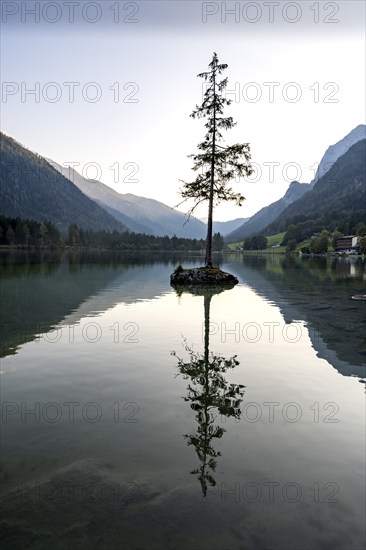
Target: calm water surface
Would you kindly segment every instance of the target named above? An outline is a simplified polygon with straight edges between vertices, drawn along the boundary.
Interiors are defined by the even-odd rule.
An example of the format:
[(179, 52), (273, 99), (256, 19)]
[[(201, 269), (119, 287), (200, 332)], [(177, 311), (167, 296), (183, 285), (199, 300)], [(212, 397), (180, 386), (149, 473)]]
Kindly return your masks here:
[(3, 517), (1, 522), (3, 547), (18, 549), (241, 549), (358, 550), (365, 546), (365, 414), (366, 302), (351, 300), (352, 295), (365, 293), (365, 263), (359, 259), (289, 259), (279, 256), (257, 258), (236, 256), (216, 260), (241, 280), (233, 289), (194, 289), (190, 292), (171, 289), (168, 276), (179, 262), (197, 266), (203, 260), (181, 256), (137, 255), (95, 255), (40, 258), (16, 254), (1, 256), (1, 301), (2, 493)]

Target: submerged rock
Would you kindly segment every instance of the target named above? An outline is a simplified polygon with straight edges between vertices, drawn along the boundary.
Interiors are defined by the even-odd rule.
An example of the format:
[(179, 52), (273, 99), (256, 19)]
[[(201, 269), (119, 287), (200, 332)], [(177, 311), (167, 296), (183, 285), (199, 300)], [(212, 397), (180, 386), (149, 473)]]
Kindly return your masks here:
[(212, 285), (236, 285), (239, 281), (235, 276), (220, 269), (215, 267), (209, 268), (204, 267), (184, 269), (182, 266), (178, 266), (171, 275), (170, 280), (171, 285), (194, 285), (201, 284)]

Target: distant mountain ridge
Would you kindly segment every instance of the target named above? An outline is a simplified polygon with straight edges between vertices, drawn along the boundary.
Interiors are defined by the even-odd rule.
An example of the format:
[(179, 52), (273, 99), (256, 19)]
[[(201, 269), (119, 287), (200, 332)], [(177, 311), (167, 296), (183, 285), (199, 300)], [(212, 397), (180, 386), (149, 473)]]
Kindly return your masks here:
[(76, 185), (85, 195), (94, 200), (123, 223), (127, 225), (131, 231), (140, 232), (160, 236), (172, 236), (201, 239), (206, 237), (206, 225), (192, 216), (187, 223), (187, 216), (180, 212), (156, 200), (142, 197), (131, 194), (121, 194), (99, 181), (95, 180), (88, 180), (83, 177), (74, 169), (60, 165), (51, 159), (46, 159), (52, 166)]
[(86, 179), (75, 170), (70, 167), (63, 167), (51, 159), (47, 158), (45, 160), (54, 168), (77, 187), (82, 193), (90, 198), (106, 210), (118, 220), (125, 224), (131, 231), (147, 233), (153, 234), (152, 228), (138, 223), (131, 217), (118, 210), (113, 204), (118, 203), (120, 195), (112, 189), (97, 180), (92, 180)]
[(123, 232), (128, 230), (127, 226), (120, 222), (92, 200), (86, 196), (71, 182), (51, 166), (46, 160), (25, 148), (15, 140), (1, 132), (0, 137), (1, 156), (0, 161), (0, 213), (6, 216), (33, 219), (40, 222), (47, 220), (51, 221), (64, 235), (71, 224), (75, 223), (83, 229), (119, 231)]
[[(0, 215), (33, 219), (41, 222), (47, 219), (54, 223), (61, 232), (66, 233), (70, 224), (75, 223), (83, 229), (129, 231), (160, 236), (174, 236), (201, 239), (206, 237), (207, 228), (206, 223), (193, 217), (187, 222), (186, 215), (156, 200), (129, 194), (121, 194), (99, 181), (86, 179), (69, 167), (63, 167), (50, 159), (45, 159), (27, 149), (6, 134), (1, 133), (1, 170), (0, 174), (1, 194)], [(335, 209), (341, 209), (349, 219), (352, 211), (363, 212), (362, 193), (364, 182), (360, 160), (364, 147), (353, 149), (355, 145), (365, 141), (366, 125), (359, 125), (340, 141), (328, 148), (320, 162), (315, 178), (310, 184), (292, 182), (281, 199), (263, 208), (248, 220), (240, 218), (226, 222), (213, 222), (213, 232), (221, 232), (227, 242), (237, 242), (255, 234), (285, 231), (289, 223), (296, 223), (303, 218), (307, 220), (312, 212), (317, 213), (319, 220), (328, 216), (322, 205), (334, 209), (334, 219), (341, 220)], [(353, 154), (339, 165), (338, 160), (351, 150)], [(328, 201), (327, 192), (333, 195)], [(356, 199), (351, 197), (351, 193), (356, 193)]]
[(290, 225), (302, 227), (304, 236), (309, 236), (311, 232), (326, 228), (331, 231), (338, 227), (342, 231), (346, 233), (359, 222), (365, 222), (366, 218), (366, 139), (362, 139), (350, 147), (332, 166), (331, 170), (325, 173), (314, 185), (311, 191), (287, 207), (276, 220), (265, 228), (265, 234), (269, 234), (287, 231)]
[(292, 182), (283, 197), (277, 201), (263, 208), (242, 225), (238, 228), (226, 236), (225, 240), (229, 242), (237, 242), (245, 239), (254, 234), (260, 233), (267, 225), (276, 219), (287, 206), (298, 199), (308, 191), (309, 185), (296, 182)]
[(353, 145), (359, 141), (366, 138), (366, 125), (360, 124), (336, 144), (329, 146), (322, 158), (320, 162), (315, 176), (310, 185), (314, 185), (325, 173), (329, 171), (336, 161), (340, 157)]
[[(235, 218), (237, 219), (226, 221), (217, 221), (213, 220), (213, 234), (218, 232), (225, 237), (227, 235), (245, 223), (249, 218)], [(200, 219), (203, 223), (207, 224), (207, 218), (202, 218)]]
[(314, 188), (315, 184), (321, 180), (324, 182), (324, 176), (327, 172), (330, 177), (335, 177), (332, 174), (333, 168), (338, 159), (343, 155), (354, 145), (362, 140), (366, 138), (366, 125), (360, 124), (342, 139), (335, 144), (328, 147), (319, 164), (315, 177), (310, 184), (302, 184), (298, 182), (292, 182), (284, 196), (277, 201), (263, 208), (237, 229), (226, 236), (225, 240), (228, 242), (237, 242), (258, 233), (264, 232), (269, 235), (274, 227), (283, 227), (283, 224), (273, 224), (277, 218), (281, 216), (284, 211), (288, 211), (291, 204), (301, 200), (305, 193), (311, 192)]

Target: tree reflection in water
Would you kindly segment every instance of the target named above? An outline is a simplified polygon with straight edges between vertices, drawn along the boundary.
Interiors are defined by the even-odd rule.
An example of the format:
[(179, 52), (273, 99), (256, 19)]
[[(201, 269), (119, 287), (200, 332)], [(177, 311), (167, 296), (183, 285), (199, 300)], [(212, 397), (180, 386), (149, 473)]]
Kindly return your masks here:
[(198, 425), (196, 433), (184, 435), (188, 445), (193, 445), (201, 464), (190, 473), (197, 475), (201, 485), (203, 495), (206, 496), (208, 486), (215, 486), (216, 482), (213, 475), (216, 469), (217, 462), (216, 458), (222, 454), (214, 448), (213, 440), (221, 438), (226, 430), (215, 423), (218, 415), (240, 419), (241, 407), (245, 385), (228, 383), (223, 374), (239, 365), (236, 355), (226, 358), (221, 355), (216, 355), (209, 351), (209, 338), (210, 306), (213, 295), (233, 287), (200, 287), (174, 287), (179, 297), (184, 292), (204, 296), (204, 353), (195, 352), (184, 339), (184, 348), (188, 355), (188, 360), (178, 357), (175, 351), (171, 353), (178, 359), (178, 373), (190, 382), (187, 387), (188, 392), (184, 399), (196, 413), (196, 420)]

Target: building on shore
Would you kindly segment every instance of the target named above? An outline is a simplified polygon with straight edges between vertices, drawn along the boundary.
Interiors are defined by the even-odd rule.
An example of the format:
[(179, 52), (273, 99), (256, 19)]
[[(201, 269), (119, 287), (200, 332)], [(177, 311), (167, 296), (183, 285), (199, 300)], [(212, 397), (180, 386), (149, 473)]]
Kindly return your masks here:
[(336, 243), (336, 252), (344, 253), (348, 254), (356, 252), (357, 243), (358, 241), (358, 237), (354, 235), (347, 235), (349, 236), (344, 236), (338, 239)]

